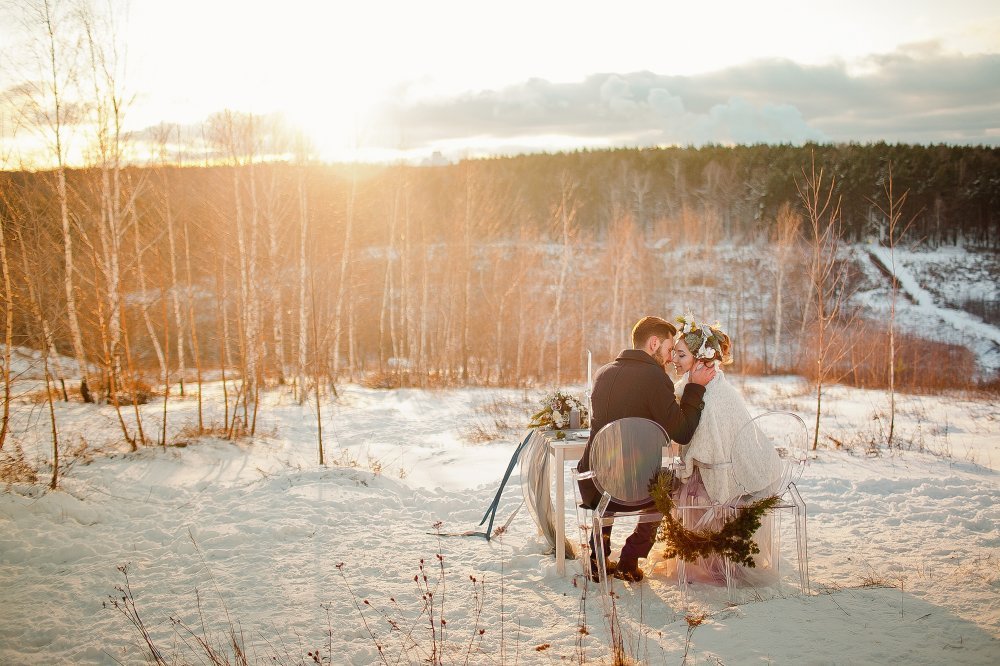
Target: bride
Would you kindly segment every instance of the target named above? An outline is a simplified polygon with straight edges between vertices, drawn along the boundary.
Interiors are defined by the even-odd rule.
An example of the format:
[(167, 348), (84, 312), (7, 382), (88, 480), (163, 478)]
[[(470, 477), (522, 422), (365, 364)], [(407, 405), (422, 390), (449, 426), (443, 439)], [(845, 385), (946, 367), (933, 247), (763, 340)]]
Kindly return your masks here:
[[(689, 372), (698, 361), (717, 366), (715, 377), (706, 387), (703, 410), (700, 423), (688, 445), (681, 447), (681, 456), (684, 466), (679, 475), (682, 481), (677, 502), (678, 508), (726, 505), (748, 494), (767, 494), (781, 479), (781, 461), (772, 446), (756, 447), (752, 450), (738, 450), (735, 444), (740, 431), (752, 418), (742, 396), (728, 380), (719, 366), (732, 363), (731, 340), (717, 325), (698, 324), (691, 315), (677, 317), (678, 331), (673, 350), (672, 362), (680, 378), (675, 384), (675, 393), (680, 394), (688, 382)], [(726, 512), (720, 508), (703, 510), (687, 509), (687, 528), (716, 530), (721, 527)], [(688, 566), (688, 578), (718, 582), (724, 580), (721, 560), (716, 556)], [(769, 521), (765, 520), (753, 538), (762, 551), (755, 559), (759, 568), (771, 568)]]

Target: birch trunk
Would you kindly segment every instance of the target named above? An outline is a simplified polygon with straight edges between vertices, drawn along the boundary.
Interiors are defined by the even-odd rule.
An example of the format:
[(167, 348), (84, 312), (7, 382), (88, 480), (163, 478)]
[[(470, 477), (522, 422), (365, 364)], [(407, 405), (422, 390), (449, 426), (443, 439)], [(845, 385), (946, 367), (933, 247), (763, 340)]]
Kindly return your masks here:
[(142, 315), (150, 341), (153, 346), (159, 364), (161, 377), (167, 376), (167, 364), (163, 349), (149, 313), (148, 300), (144, 266), (143, 253), (140, 243), (138, 224), (134, 218), (135, 214), (133, 208), (133, 234), (137, 277)]
[(20, 237), (22, 265), (27, 284), (30, 308), (41, 330), (43, 338), (41, 342), (42, 355), (47, 405), (49, 409), (53, 449), (53, 473), (50, 486), (53, 490), (58, 484), (59, 449), (58, 434), (52, 389), (52, 378), (49, 363), (51, 351), (54, 347), (51, 335), (51, 330), (44, 315), (39, 293), (36, 289), (28, 264), (23, 237)]
[(44, 24), (46, 32), (46, 45), (45, 62), (49, 77), (45, 84), (51, 97), (53, 107), (50, 119), (56, 168), (57, 195), (62, 235), (64, 268), (63, 285), (66, 297), (66, 316), (80, 380), (81, 396), (85, 402), (93, 402), (84, 345), (79, 320), (74, 280), (75, 276), (74, 258), (66, 180), (65, 147), (63, 139), (63, 125), (67, 120), (63, 102), (63, 89), (61, 85), (60, 68), (67, 60), (67, 54), (59, 50), (56, 22), (51, 1), (45, 0), (38, 5), (39, 17)]
[(385, 375), (388, 371), (385, 356), (386, 338), (388, 335), (390, 355), (395, 357), (394, 304), (393, 296), (394, 280), (393, 266), (395, 257), (395, 239), (398, 213), (399, 193), (397, 188), (393, 194), (393, 200), (390, 206), (388, 236), (381, 305), (380, 306), (378, 346), (379, 373)]
[(403, 187), (403, 223), (401, 261), (400, 307), (402, 330), (402, 337), (399, 348), (396, 352), (397, 356), (406, 355), (407, 364), (406, 369), (407, 385), (412, 385), (412, 379), (413, 363), (415, 356), (413, 344), (416, 337), (412, 328), (415, 318), (411, 310), (413, 298), (411, 291), (412, 279), (413, 249), (414, 245), (411, 236), (411, 219), (409, 205), (409, 192), (404, 182)]
[[(104, 370), (106, 374), (106, 383), (108, 395), (116, 413), (117, 419), (125, 440), (130, 446), (130, 451), (138, 451), (135, 438), (130, 432), (121, 412), (119, 379), (117, 375), (110, 370), (113, 364), (110, 343), (110, 337), (104, 312), (104, 302), (99, 294), (96, 299), (100, 336), (104, 357)], [(95, 276), (99, 273), (100, 260), (97, 254), (97, 248), (93, 247), (92, 259)]]
[(338, 289), (334, 315), (333, 368), (332, 382), (336, 382), (339, 377), (341, 345), (343, 330), (343, 314), (347, 291), (347, 286), (350, 275), (350, 265), (355, 201), (357, 181), (356, 166), (352, 171), (351, 183), (347, 205), (345, 225), (344, 240), (342, 251)]
[(190, 324), (193, 360), (195, 364), (197, 388), (198, 408), (198, 430), (200, 436), (204, 431), (201, 362), (197, 322), (195, 316), (194, 289), (188, 228), (186, 218), (183, 228), (185, 254), (186, 287), (188, 316)]
[[(240, 351), (240, 370), (241, 378), (231, 424), (227, 424), (229, 438), (232, 439), (239, 406), (239, 398), (246, 395), (246, 390), (251, 380), (247, 344), (247, 322), (250, 305), (249, 284), (247, 278), (247, 243), (241, 187), (240, 167), (235, 162), (235, 147), (232, 170), (236, 226), (239, 278), (238, 327)], [(224, 345), (229, 343), (228, 320), (224, 317)], [(244, 424), (248, 415), (247, 405), (244, 401)]]
[(273, 178), (269, 186), (265, 219), (267, 223), (269, 270), (271, 289), (269, 300), (272, 314), (272, 325), (273, 347), (278, 374), (277, 381), (280, 386), (285, 384), (287, 372), (285, 353), (284, 330), (284, 317), (282, 291), (282, 282), (280, 274), (279, 241), (279, 217), (274, 205), (276, 196)]
[(802, 222), (801, 216), (794, 212), (789, 204), (785, 202), (779, 210), (776, 221), (776, 233), (774, 241), (776, 263), (775, 286), (774, 342), (772, 356), (774, 360), (770, 364), (772, 372), (781, 368), (780, 364), (791, 352), (781, 342), (783, 331), (783, 288), (786, 272), (786, 267), (792, 255), (796, 240), (799, 236)]
[[(558, 222), (561, 230), (562, 252), (559, 277), (556, 290), (553, 316), (554, 326), (559, 327), (563, 319), (562, 310), (563, 299), (572, 256), (572, 247), (571, 243), (575, 236), (574, 224), (576, 213), (576, 205), (571, 201), (575, 188), (568, 180), (568, 176), (564, 174), (563, 179), (560, 203), (557, 210)], [(555, 350), (556, 360), (556, 386), (562, 386), (562, 349), (557, 345)], [(562, 335), (557, 335), (555, 339), (562, 339)], [(542, 339), (548, 340), (553, 338), (547, 336)]]
[[(121, 165), (123, 153), (122, 125), (125, 103), (118, 78), (120, 65), (116, 46), (117, 36), (113, 30), (108, 34), (96, 35), (95, 21), (89, 7), (84, 7), (80, 14), (89, 49), (91, 79), (93, 88), (94, 125), (96, 133), (98, 164), (101, 176), (101, 197), (102, 245), (104, 249), (104, 270), (107, 283), (108, 307), (110, 319), (109, 328), (113, 366), (112, 372), (120, 372), (118, 351), (124, 333), (122, 329), (121, 283), (121, 247), (125, 214), (122, 204), (122, 180)], [(135, 188), (130, 206), (134, 206)], [(110, 42), (110, 53), (106, 50)]]
[[(250, 428), (253, 433), (257, 408), (257, 398), (263, 377), (262, 358), (262, 306), (258, 291), (258, 256), (260, 207), (257, 192), (257, 177), (255, 171), (255, 153), (251, 150), (248, 166), (250, 203), (249, 248), (246, 266), (247, 301), (246, 328), (247, 372), (251, 379), (245, 398), (245, 406), (247, 399), (251, 399), (254, 418)], [(251, 115), (250, 124), (251, 141), (255, 138), (254, 120)]]
[(308, 355), (308, 312), (306, 302), (306, 289), (308, 273), (306, 260), (307, 256), (306, 252), (309, 228), (308, 200), (305, 185), (305, 171), (303, 166), (299, 171), (298, 186), (299, 220), (299, 246), (298, 259), (299, 263), (298, 316), (299, 329), (298, 342), (298, 374), (297, 399), (300, 405), (307, 399), (306, 386)]
[(902, 235), (906, 233), (906, 227), (899, 229), (902, 216), (902, 209), (908, 195), (908, 189), (898, 198), (894, 195), (893, 186), (892, 166), (890, 162), (888, 169), (888, 177), (883, 189), (887, 199), (887, 207), (877, 206), (878, 210), (886, 220), (888, 227), (888, 243), (890, 259), (891, 285), (891, 292), (889, 326), (889, 388), (890, 406), (889, 429), (887, 440), (887, 446), (891, 449), (893, 445), (896, 407), (896, 354), (897, 348), (895, 331), (896, 309), (899, 288), (895, 266), (895, 249)]
[(48, 356), (47, 350), (43, 355), (44, 372), (47, 404), (49, 411), (51, 427), (53, 454), (52, 475), (49, 486), (53, 490), (58, 487), (59, 467), (59, 440), (51, 381), (52, 377), (49, 369)]
[(474, 268), (474, 261), (472, 243), (472, 224), (473, 184), (470, 172), (471, 166), (467, 161), (465, 171), (465, 202), (462, 229), (463, 241), (464, 277), (461, 295), (461, 316), (460, 343), (462, 368), (461, 373), (463, 384), (467, 384), (469, 379), (470, 350), (469, 345), (470, 310), (472, 294), (472, 279)]
[(161, 180), (163, 191), (163, 199), (165, 218), (165, 223), (168, 239), (170, 263), (170, 291), (172, 298), (174, 321), (177, 337), (177, 363), (179, 383), (179, 394), (183, 398), (185, 394), (185, 380), (184, 323), (181, 312), (177, 262), (177, 252), (174, 227), (175, 227), (171, 202), (170, 183), (165, 173)]
[(816, 171), (814, 161), (809, 172), (804, 172), (803, 183), (795, 183), (806, 211), (806, 217), (812, 236), (812, 259), (809, 279), (815, 312), (816, 335), (813, 341), (816, 366), (815, 370), (816, 416), (812, 450), (818, 449), (823, 388), (830, 370), (831, 350), (830, 327), (837, 315), (843, 296), (842, 288), (843, 272), (836, 267), (839, 242), (840, 202), (833, 200), (835, 179), (831, 179), (829, 186), (825, 183), (823, 170)]
[(4, 287), (4, 313), (5, 317), (4, 342), (4, 349), (2, 366), (3, 380), (3, 406), (2, 421), (0, 421), (0, 450), (2, 450), (9, 430), (10, 407), (11, 397), (11, 357), (13, 326), (13, 294), (8, 259), (4, 224), (0, 221), (0, 268), (2, 272)]

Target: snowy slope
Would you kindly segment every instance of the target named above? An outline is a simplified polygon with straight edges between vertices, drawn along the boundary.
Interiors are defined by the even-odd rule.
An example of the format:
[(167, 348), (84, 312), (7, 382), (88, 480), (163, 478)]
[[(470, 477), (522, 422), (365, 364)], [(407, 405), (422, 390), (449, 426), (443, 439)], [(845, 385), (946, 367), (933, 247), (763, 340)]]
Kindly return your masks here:
[[(955, 256), (942, 256), (943, 251), (917, 253), (897, 248), (892, 257), (889, 248), (873, 243), (865, 247), (866, 252), (883, 266), (889, 274), (895, 274), (901, 290), (896, 302), (898, 322), (905, 328), (926, 337), (929, 331), (933, 332), (933, 338), (959, 342), (973, 350), (982, 371), (988, 378), (1000, 371), (1000, 329), (965, 311), (949, 306), (943, 297), (934, 297), (923, 285), (935, 277), (927, 268), (931, 261), (928, 255), (937, 255), (936, 265), (941, 266), (955, 260)], [(973, 294), (997, 300), (997, 275), (978, 281), (953, 279), (948, 290), (954, 300), (960, 300)], [(866, 301), (869, 306), (881, 312), (884, 318), (888, 319), (889, 299), (869, 297)], [(925, 273), (919, 273), (914, 269), (918, 266), (923, 267)], [(963, 251), (951, 249), (950, 255)]]

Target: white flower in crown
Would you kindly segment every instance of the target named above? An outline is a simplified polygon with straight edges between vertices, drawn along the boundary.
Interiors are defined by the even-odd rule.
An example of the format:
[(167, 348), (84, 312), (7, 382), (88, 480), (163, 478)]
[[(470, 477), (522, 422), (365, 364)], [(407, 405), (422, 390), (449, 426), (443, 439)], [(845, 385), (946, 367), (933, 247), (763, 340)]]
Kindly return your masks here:
[(711, 359), (715, 358), (716, 353), (715, 349), (711, 347), (707, 347), (702, 355), (704, 358)]

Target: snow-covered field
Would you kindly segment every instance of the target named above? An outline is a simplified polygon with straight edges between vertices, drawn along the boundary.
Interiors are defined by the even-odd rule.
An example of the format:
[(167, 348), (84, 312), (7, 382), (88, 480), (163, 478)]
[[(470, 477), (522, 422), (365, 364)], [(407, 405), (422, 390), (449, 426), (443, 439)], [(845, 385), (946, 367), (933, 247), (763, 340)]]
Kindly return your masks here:
[[(60, 403), (56, 414), (65, 452), (77, 450), (56, 492), (39, 483), (13, 482), (0, 497), (0, 664), (144, 662), (143, 639), (110, 603), (125, 580), (118, 567), (126, 565), (138, 614), (167, 663), (208, 663), (195, 641), (201, 636), (229, 656), (224, 633), (234, 627), (252, 663), (315, 663), (358, 664), (397, 663), (611, 663), (612, 635), (599, 592), (580, 578), (573, 562), (562, 578), (526, 511), (520, 512), (500, 539), (435, 535), (476, 529), (541, 392), (491, 389), (374, 391), (350, 385), (322, 407), (327, 466), (317, 464), (316, 413), (279, 389), (265, 394), (255, 438), (234, 443), (208, 437), (183, 447), (149, 448), (127, 454), (112, 408)], [(903, 450), (879, 448), (889, 403), (883, 392), (833, 387), (827, 397), (820, 449), (799, 484), (809, 507), (809, 548), (813, 595), (798, 595), (793, 557), (784, 565), (782, 588), (743, 591), (744, 603), (728, 608), (723, 589), (696, 585), (686, 602), (656, 556), (647, 565), (647, 582), (631, 586), (615, 580), (615, 604), (624, 653), (649, 663), (749, 663), (930, 663), (991, 664), (1000, 659), (1000, 483), (1000, 406), (958, 395), (899, 398), (896, 433)], [(813, 397), (797, 377), (743, 380), (741, 387), (755, 411), (790, 408), (812, 422)], [(43, 466), (49, 451), (47, 410), (20, 397), (16, 403), (12, 434), (32, 465)], [(195, 419), (196, 403), (191, 397), (169, 404), (170, 442)], [(516, 468), (498, 511), (498, 525), (514, 512), (521, 500)], [(221, 386), (207, 387), (208, 423), (221, 421)], [(158, 431), (161, 404), (145, 405), (146, 428)], [(424, 608), (429, 602), (446, 629), (432, 634)], [(484, 431), (503, 435), (496, 441), (476, 442)], [(787, 535), (782, 544), (789, 557), (795, 540)], [(615, 547), (629, 530), (618, 528)]]

